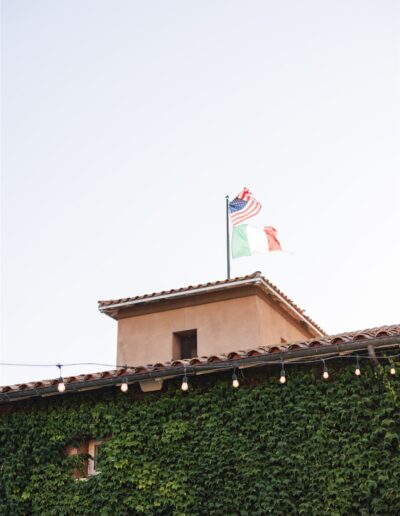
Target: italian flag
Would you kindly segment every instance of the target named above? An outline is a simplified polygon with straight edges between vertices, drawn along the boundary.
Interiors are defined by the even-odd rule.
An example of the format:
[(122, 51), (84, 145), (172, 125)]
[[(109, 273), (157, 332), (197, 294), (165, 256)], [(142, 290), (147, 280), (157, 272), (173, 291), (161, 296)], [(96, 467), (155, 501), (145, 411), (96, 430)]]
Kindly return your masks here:
[(278, 239), (276, 238), (277, 232), (273, 227), (269, 226), (263, 227), (261, 228), (246, 224), (233, 227), (232, 238), (232, 257), (235, 258), (261, 253), (267, 253), (273, 251), (282, 250)]

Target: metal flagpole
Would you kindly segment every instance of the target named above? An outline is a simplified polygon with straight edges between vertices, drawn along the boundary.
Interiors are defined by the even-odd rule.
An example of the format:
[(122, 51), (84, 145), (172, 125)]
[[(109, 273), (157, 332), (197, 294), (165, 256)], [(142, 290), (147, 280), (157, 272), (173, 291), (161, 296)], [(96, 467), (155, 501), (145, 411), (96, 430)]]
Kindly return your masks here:
[(227, 247), (227, 279), (230, 279), (230, 248), (229, 227), (229, 197), (227, 194), (226, 199), (226, 227)]

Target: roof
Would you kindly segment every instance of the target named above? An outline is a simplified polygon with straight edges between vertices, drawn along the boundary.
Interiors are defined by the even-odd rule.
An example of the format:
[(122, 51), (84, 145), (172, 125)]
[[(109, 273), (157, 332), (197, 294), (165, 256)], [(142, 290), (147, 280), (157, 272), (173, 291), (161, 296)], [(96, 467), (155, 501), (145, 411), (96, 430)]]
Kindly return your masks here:
[[(378, 327), (359, 331), (347, 332), (335, 335), (284, 344), (266, 347), (261, 347), (245, 350), (234, 350), (229, 353), (169, 362), (123, 367), (111, 370), (75, 376), (65, 377), (66, 392), (73, 392), (110, 386), (122, 381), (122, 376), (130, 381), (138, 381), (166, 377), (172, 378), (181, 375), (183, 371), (195, 374), (199, 372), (214, 372), (217, 368), (224, 369), (247, 367), (269, 362), (295, 362), (300, 359), (339, 355), (365, 349), (371, 344), (377, 349), (390, 348), (400, 345), (400, 324)], [(51, 379), (0, 387), (0, 401), (6, 402), (17, 399), (54, 394), (57, 394), (57, 378)]]
[(231, 288), (242, 287), (252, 285), (256, 285), (260, 287), (270, 296), (287, 312), (307, 325), (312, 330), (311, 334), (321, 336), (325, 335), (324, 330), (314, 321), (296, 304), (277, 287), (262, 275), (261, 271), (257, 271), (249, 275), (228, 279), (175, 289), (130, 297), (111, 300), (102, 300), (98, 301), (98, 306), (100, 311), (112, 317), (116, 318), (116, 313), (120, 310), (147, 303), (153, 303), (170, 299), (174, 299), (191, 295), (200, 295), (211, 291), (215, 292)]

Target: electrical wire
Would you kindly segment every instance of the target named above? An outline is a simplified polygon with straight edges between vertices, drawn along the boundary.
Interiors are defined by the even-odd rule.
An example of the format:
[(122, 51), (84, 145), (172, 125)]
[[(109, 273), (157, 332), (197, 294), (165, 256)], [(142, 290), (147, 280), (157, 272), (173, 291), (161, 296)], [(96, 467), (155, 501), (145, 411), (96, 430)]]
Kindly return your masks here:
[(121, 367), (114, 364), (107, 364), (91, 362), (72, 363), (58, 364), (48, 364), (50, 363), (45, 364), (35, 363), (36, 364), (30, 363), (18, 363), (0, 362), (0, 366), (8, 366), (39, 367), (58, 367), (59, 364), (63, 367), (76, 366), (92, 366), (117, 367)]
[[(117, 369), (134, 369), (138, 367), (137, 365), (131, 365), (125, 364), (121, 365), (117, 364), (110, 364), (93, 362), (63, 363), (52, 364), (48, 363), (44, 364), (38, 363), (0, 362), (0, 366), (23, 367), (64, 367), (87, 366), (110, 367)], [(354, 355), (348, 354), (346, 355), (335, 355), (330, 357), (302, 360), (290, 359), (286, 362), (283, 358), (274, 362), (267, 361), (263, 361), (260, 356), (257, 357), (257, 361), (250, 365), (269, 365), (274, 366), (278, 365), (283, 361), (285, 366), (292, 365), (306, 365), (314, 363), (320, 363), (324, 360), (325, 361), (341, 359), (357, 359), (355, 358), (369, 360), (369, 355)], [(230, 362), (240, 362), (242, 359), (232, 360), (227, 360), (226, 362), (197, 364), (190, 365), (184, 364), (183, 365), (188, 371), (194, 369), (232, 369)], [(377, 355), (376, 358), (382, 360), (388, 360), (400, 357), (400, 353), (396, 354)], [(239, 368), (241, 367), (235, 364), (234, 368)], [(251, 357), (243, 357), (247, 358)]]

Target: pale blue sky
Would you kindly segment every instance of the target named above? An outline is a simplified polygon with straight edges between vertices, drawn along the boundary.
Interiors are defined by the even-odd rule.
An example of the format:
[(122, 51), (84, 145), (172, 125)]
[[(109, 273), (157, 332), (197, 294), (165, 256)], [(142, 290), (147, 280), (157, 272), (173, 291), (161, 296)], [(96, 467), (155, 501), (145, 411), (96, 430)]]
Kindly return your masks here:
[[(302, 1), (208, 1), (2, 0), (2, 232), (1, 361), (114, 363), (116, 352), (116, 322), (97, 311), (97, 299), (118, 298), (225, 278), (225, 194), (236, 195), (245, 184), (265, 206), (255, 222), (277, 227), (282, 244), (295, 254), (276, 254), (235, 260), (232, 274), (241, 275), (260, 270), (330, 333), (395, 323), (400, 320), (399, 163), (399, 3), (384, 0)], [(57, 376), (57, 369), (0, 368), (0, 385)], [(70, 374), (97, 369), (79, 366), (63, 371)]]

